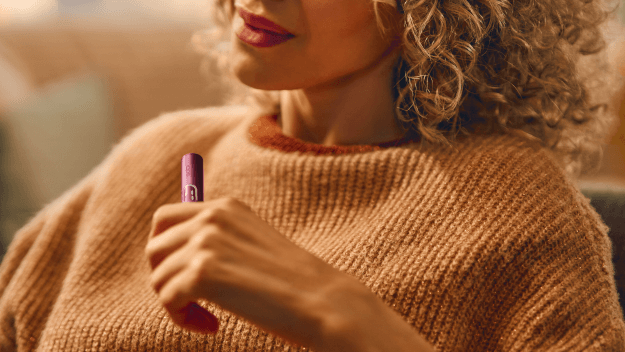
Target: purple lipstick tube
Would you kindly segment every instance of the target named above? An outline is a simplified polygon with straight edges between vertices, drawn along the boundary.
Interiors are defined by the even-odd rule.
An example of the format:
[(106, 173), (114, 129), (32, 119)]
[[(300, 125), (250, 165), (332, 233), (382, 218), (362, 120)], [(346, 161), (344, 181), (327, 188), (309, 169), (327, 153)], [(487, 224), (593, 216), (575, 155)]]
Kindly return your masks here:
[(200, 155), (193, 153), (187, 153), (182, 158), (181, 183), (182, 188), (181, 191), (181, 202), (194, 202), (203, 201), (203, 159)]
[[(203, 202), (203, 159), (200, 155), (193, 153), (189, 153), (182, 156), (181, 181), (182, 188), (181, 191), (181, 198), (182, 202)], [(219, 328), (219, 322), (216, 317), (195, 302), (192, 302), (185, 307), (186, 315), (185, 323), (191, 322), (198, 326), (207, 327), (211, 333), (216, 333)]]

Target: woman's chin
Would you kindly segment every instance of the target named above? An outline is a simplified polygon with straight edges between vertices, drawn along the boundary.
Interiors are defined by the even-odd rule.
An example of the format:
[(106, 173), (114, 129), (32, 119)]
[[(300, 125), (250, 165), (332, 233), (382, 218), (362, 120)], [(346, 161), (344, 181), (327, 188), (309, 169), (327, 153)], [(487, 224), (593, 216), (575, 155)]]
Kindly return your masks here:
[(284, 90), (297, 89), (297, 87), (291, 88), (289, 84), (272, 79), (272, 77), (258, 77), (258, 75), (250, 72), (238, 71), (235, 70), (234, 74), (242, 84), (255, 89), (272, 91), (279, 90)]
[(286, 89), (281, 86), (274, 84), (271, 83), (273, 82), (261, 82), (250, 80), (252, 81), (239, 78), (240, 82), (246, 86), (247, 86), (254, 89), (271, 91), (276, 90), (281, 90)]

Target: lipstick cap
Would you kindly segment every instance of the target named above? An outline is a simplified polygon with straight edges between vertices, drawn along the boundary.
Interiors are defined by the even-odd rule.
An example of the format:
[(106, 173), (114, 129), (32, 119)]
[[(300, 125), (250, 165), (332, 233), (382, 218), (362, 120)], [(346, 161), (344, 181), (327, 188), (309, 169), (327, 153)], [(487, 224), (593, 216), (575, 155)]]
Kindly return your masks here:
[(181, 202), (192, 202), (203, 201), (203, 159), (200, 155), (193, 153), (189, 153), (182, 156), (181, 183), (182, 188), (181, 191)]

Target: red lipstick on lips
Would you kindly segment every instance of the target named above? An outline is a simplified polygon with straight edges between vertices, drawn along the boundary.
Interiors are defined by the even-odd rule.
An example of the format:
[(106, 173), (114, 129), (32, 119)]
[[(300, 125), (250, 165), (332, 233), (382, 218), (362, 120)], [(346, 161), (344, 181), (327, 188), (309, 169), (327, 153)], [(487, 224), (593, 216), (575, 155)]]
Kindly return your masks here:
[(283, 28), (263, 17), (255, 15), (240, 8), (238, 12), (245, 24), (241, 31), (237, 35), (241, 40), (255, 47), (271, 47), (282, 43), (294, 37), (295, 36)]

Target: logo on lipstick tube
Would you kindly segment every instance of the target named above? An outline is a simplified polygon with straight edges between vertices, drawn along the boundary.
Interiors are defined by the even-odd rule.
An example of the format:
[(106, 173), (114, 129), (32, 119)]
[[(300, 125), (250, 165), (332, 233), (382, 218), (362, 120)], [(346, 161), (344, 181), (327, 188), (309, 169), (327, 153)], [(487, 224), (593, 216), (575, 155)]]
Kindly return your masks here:
[(197, 201), (198, 197), (197, 196), (198, 193), (197, 188), (196, 186), (192, 184), (189, 184), (185, 186), (185, 199), (187, 199), (189, 201)]

